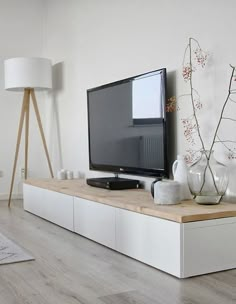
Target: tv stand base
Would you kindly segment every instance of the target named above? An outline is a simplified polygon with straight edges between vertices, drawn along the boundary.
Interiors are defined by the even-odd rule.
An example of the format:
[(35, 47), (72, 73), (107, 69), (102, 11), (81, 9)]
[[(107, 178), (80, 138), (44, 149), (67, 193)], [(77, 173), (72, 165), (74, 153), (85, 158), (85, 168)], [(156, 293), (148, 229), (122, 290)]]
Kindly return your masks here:
[(159, 206), (154, 204), (149, 192), (140, 189), (138, 190), (114, 192), (87, 186), (84, 180), (67, 180), (45, 179), (32, 180), (28, 179), (24, 181), (24, 206), (25, 210), (110, 248), (144, 263), (180, 278), (184, 278), (219, 271), (236, 268), (236, 204), (222, 202), (218, 205), (210, 206), (204, 206), (196, 204), (192, 201), (183, 201), (180, 205)]
[(94, 187), (102, 188), (110, 190), (116, 190), (133, 189), (138, 188), (140, 187), (140, 183), (139, 180), (135, 180), (122, 178), (116, 177), (107, 177), (103, 178), (90, 178), (86, 180), (87, 184)]

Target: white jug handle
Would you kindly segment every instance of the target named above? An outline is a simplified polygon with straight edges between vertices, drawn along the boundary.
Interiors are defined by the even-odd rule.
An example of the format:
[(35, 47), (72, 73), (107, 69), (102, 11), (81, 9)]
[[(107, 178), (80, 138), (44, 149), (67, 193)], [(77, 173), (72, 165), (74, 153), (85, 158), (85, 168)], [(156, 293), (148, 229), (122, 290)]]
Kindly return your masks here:
[(175, 160), (172, 166), (172, 173), (174, 177), (177, 167), (178, 163), (178, 160)]

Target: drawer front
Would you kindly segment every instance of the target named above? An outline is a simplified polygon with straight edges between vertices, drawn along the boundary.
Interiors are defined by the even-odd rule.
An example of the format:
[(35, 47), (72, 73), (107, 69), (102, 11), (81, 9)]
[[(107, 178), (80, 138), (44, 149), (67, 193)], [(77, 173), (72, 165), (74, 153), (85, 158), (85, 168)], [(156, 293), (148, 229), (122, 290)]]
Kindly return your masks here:
[(172, 274), (178, 277), (181, 277), (180, 247), (181, 239), (181, 228), (180, 224), (165, 220), (121, 209), (117, 209), (116, 234), (116, 249), (121, 252), (129, 256), (141, 261), (154, 267)]
[(23, 186), (23, 198), (24, 210), (28, 211), (32, 213), (41, 217), (44, 217), (45, 206), (44, 193), (44, 189), (25, 184)]
[(25, 184), (24, 187), (24, 209), (32, 213), (50, 221), (69, 230), (73, 231), (73, 197), (57, 192), (44, 189)]
[(109, 247), (113, 249), (115, 248), (115, 210), (116, 208), (95, 202), (76, 197), (74, 200), (74, 229), (77, 233), (97, 242)]
[(184, 227), (184, 250), (183, 254), (184, 258), (184, 262), (183, 269), (185, 278), (186, 277), (228, 269), (235, 268), (236, 266), (236, 219), (230, 218), (229, 219), (215, 220), (185, 224)]

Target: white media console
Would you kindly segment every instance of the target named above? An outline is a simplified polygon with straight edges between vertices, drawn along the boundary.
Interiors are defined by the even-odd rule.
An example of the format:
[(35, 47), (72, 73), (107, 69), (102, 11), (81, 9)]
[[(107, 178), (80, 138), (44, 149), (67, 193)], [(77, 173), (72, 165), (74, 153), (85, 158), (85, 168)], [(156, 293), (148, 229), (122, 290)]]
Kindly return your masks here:
[(149, 192), (142, 190), (131, 190), (111, 191), (87, 186), (84, 180), (73, 180), (59, 181), (55, 179), (41, 180), (27, 180), (24, 184), (24, 209), (49, 221), (97, 242), (133, 258), (180, 278), (184, 278), (197, 275), (229, 269), (236, 268), (236, 204), (224, 203), (213, 206), (200, 206), (191, 201), (185, 201), (178, 205), (170, 206), (160, 206), (154, 205), (153, 200)]

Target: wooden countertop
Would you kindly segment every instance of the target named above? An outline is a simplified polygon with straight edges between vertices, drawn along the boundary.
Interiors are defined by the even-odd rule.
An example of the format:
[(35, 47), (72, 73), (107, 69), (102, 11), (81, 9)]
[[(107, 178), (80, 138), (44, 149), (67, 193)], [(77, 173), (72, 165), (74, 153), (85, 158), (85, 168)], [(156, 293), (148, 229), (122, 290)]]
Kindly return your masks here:
[(104, 204), (132, 211), (181, 223), (206, 220), (229, 217), (236, 217), (236, 204), (223, 202), (217, 205), (199, 205), (192, 201), (184, 201), (177, 205), (155, 205), (151, 194), (147, 191), (141, 189), (123, 190), (112, 190), (114, 191), (88, 186), (85, 180), (75, 180), (39, 179), (28, 179), (24, 183), (34, 186), (62, 193), (73, 196), (79, 197)]

